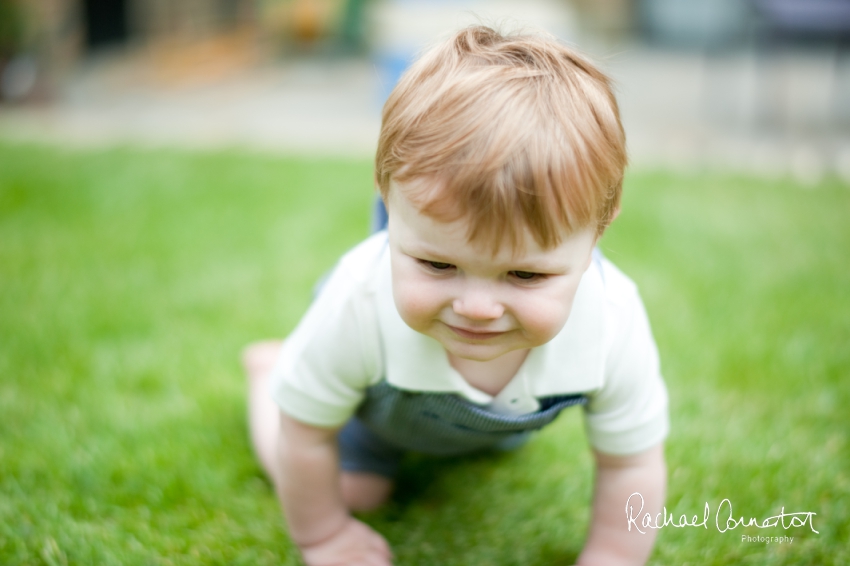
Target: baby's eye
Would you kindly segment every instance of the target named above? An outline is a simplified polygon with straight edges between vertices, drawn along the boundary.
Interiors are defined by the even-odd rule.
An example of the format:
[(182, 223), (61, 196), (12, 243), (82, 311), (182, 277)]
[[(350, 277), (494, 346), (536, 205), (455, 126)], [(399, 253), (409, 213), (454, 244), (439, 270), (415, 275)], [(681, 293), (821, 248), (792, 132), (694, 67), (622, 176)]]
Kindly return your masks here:
[(446, 270), (452, 267), (452, 264), (447, 263), (443, 262), (429, 261), (425, 261), (426, 264), (432, 268), (438, 270)]
[(529, 281), (527, 280), (532, 280), (540, 276), (538, 274), (533, 272), (521, 271), (513, 271), (512, 274), (519, 279)]

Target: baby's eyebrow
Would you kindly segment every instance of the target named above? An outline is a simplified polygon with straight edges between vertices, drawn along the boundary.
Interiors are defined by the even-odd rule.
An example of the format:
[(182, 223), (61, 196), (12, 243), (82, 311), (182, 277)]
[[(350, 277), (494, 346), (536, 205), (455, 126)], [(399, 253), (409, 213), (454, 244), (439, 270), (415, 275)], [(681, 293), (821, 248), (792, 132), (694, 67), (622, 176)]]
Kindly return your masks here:
[(520, 271), (547, 274), (545, 273), (559, 274), (569, 271), (569, 266), (560, 259), (532, 258), (533, 259), (519, 258), (517, 259), (510, 259), (504, 262), (495, 262), (491, 265), (500, 271), (510, 272), (513, 271)]
[(521, 271), (547, 273), (548, 272), (562, 272), (567, 270), (568, 268), (564, 263), (555, 261), (533, 261), (528, 263), (518, 262), (520, 263), (513, 262), (505, 266), (505, 269), (509, 271)]
[(448, 263), (455, 263), (455, 260), (438, 251), (421, 245), (417, 246), (414, 245), (404, 252), (419, 259), (426, 259), (430, 261), (438, 261)]

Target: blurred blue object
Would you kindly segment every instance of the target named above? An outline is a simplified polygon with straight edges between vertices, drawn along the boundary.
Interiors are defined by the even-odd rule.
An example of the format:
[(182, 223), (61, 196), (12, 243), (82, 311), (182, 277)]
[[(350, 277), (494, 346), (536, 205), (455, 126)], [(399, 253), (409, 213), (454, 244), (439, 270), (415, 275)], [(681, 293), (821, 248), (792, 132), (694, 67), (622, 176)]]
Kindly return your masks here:
[(413, 49), (407, 49), (399, 48), (398, 50), (381, 53), (375, 57), (377, 66), (381, 72), (381, 84), (380, 101), (382, 105), (385, 102), (403, 74), (414, 60), (416, 55)]
[(850, 0), (754, 0), (754, 4), (764, 23), (770, 32), (787, 35), (816, 36), (830, 36), (834, 38), (850, 38)]
[(377, 232), (386, 228), (388, 224), (388, 214), (383, 201), (380, 195), (378, 195), (375, 200), (373, 208), (372, 222), (371, 229), (371, 233)]

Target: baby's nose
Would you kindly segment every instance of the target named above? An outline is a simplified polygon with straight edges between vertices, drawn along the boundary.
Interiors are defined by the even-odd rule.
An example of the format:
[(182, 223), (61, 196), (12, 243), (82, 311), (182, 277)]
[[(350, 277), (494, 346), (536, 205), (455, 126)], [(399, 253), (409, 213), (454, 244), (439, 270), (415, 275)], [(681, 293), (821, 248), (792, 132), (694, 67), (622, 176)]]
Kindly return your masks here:
[(454, 300), (453, 305), (453, 309), (455, 313), (468, 319), (480, 321), (493, 320), (500, 318), (504, 313), (504, 308), (500, 302), (494, 299), (489, 293), (478, 291), (471, 291)]

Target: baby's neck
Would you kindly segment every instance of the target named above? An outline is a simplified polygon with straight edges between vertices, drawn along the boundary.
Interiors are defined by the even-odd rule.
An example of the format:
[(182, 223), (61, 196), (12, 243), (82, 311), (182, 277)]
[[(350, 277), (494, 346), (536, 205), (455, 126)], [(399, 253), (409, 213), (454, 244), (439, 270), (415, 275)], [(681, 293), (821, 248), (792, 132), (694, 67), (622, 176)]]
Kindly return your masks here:
[(468, 383), (477, 389), (495, 397), (511, 380), (522, 365), (530, 350), (525, 349), (509, 352), (495, 359), (487, 361), (477, 361), (459, 358), (448, 352), (450, 364), (464, 379)]

